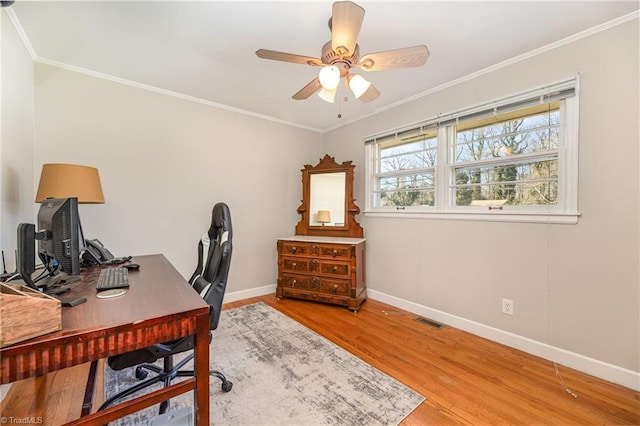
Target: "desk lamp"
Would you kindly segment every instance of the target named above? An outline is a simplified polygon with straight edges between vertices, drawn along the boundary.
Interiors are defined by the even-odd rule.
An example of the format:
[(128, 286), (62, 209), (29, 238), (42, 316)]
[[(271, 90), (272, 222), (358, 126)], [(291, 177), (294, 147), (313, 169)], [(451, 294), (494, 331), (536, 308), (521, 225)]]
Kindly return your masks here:
[(82, 165), (66, 164), (44, 164), (42, 170), (38, 189), (35, 202), (39, 203), (48, 198), (61, 198), (76, 197), (79, 204), (101, 204), (105, 203), (104, 197), (97, 168)]

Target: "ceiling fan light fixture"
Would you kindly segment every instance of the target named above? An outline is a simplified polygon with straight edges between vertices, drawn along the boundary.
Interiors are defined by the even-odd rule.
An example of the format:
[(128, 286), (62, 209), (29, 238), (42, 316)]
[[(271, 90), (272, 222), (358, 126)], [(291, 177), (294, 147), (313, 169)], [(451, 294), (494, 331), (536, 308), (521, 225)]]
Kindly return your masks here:
[(368, 90), (371, 85), (371, 83), (365, 79), (365, 78), (358, 74), (350, 74), (347, 79), (347, 84), (354, 94), (354, 95), (357, 100), (361, 96)]
[(362, 25), (365, 12), (363, 8), (351, 1), (341, 0), (333, 2), (332, 14), (329, 20), (329, 28), (331, 32), (331, 39), (322, 46), (320, 58), (311, 57), (283, 52), (264, 49), (260, 49), (255, 52), (259, 58), (320, 67), (318, 76), (293, 95), (294, 100), (308, 99), (311, 95), (323, 89), (318, 95), (327, 102), (334, 103), (335, 91), (344, 76), (347, 87), (353, 92), (355, 98), (364, 103), (372, 102), (380, 96), (380, 91), (372, 84), (359, 75), (350, 75), (349, 70), (354, 67), (368, 72), (420, 66), (424, 65), (429, 56), (429, 51), (426, 45), (420, 45), (371, 53), (361, 56), (358, 38)]
[(325, 89), (329, 90), (336, 89), (339, 84), (340, 80), (340, 70), (337, 66), (333, 65), (329, 65), (321, 69), (319, 73), (319, 78), (320, 82)]
[(328, 89), (323, 87), (318, 93), (318, 97), (326, 102), (330, 103), (334, 103), (335, 97), (337, 90), (337, 88), (332, 89)]

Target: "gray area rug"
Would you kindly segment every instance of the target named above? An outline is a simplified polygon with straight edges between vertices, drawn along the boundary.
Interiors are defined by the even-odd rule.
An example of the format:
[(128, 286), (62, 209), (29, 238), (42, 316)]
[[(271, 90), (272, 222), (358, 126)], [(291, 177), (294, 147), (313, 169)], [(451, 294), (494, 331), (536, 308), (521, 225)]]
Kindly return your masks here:
[[(223, 372), (235, 385), (229, 393), (222, 392), (219, 380), (212, 377), (210, 381), (211, 424), (240, 426), (259, 425), (396, 425), (415, 409), (425, 398), (399, 382), (369, 365), (323, 337), (263, 303), (258, 303), (224, 311), (212, 341), (210, 366)], [(105, 393), (107, 397), (136, 383), (133, 368), (115, 372), (106, 366), (105, 377)], [(121, 419), (117, 425), (147, 425), (157, 413), (157, 406)], [(192, 405), (192, 393), (171, 400), (171, 410), (177, 414), (179, 408)]]

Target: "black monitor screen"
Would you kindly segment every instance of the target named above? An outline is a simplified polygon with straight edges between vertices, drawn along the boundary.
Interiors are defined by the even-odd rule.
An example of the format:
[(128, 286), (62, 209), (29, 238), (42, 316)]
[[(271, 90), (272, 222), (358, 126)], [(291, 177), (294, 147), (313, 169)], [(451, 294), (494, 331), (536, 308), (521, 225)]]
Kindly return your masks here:
[(40, 258), (48, 269), (52, 272), (57, 269), (70, 275), (78, 275), (80, 271), (79, 217), (77, 197), (71, 198), (50, 198), (42, 201), (38, 216), (37, 231), (43, 233), (43, 238), (38, 241), (38, 252)]

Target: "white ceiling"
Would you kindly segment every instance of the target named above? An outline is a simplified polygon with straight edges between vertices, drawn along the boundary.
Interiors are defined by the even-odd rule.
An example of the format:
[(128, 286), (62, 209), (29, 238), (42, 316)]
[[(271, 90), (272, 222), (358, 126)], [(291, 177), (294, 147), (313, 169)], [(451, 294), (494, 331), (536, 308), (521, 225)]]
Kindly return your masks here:
[(363, 54), (422, 44), (428, 45), (431, 55), (424, 67), (366, 73), (366, 77), (382, 92), (378, 99), (367, 104), (354, 99), (346, 89), (341, 89), (336, 99), (350, 98), (330, 105), (315, 96), (303, 101), (294, 101), (291, 96), (318, 75), (317, 67), (259, 59), (254, 52), (263, 48), (319, 58), (322, 45), (331, 38), (327, 22), (331, 15), (331, 1), (139, 1), (18, 1), (10, 7), (9, 15), (24, 35), (36, 60), (192, 97), (201, 101), (319, 131), (326, 131), (369, 115), (471, 74), (540, 49), (617, 19), (637, 19), (639, 1), (633, 1), (371, 1), (359, 0), (366, 12), (358, 43)]

